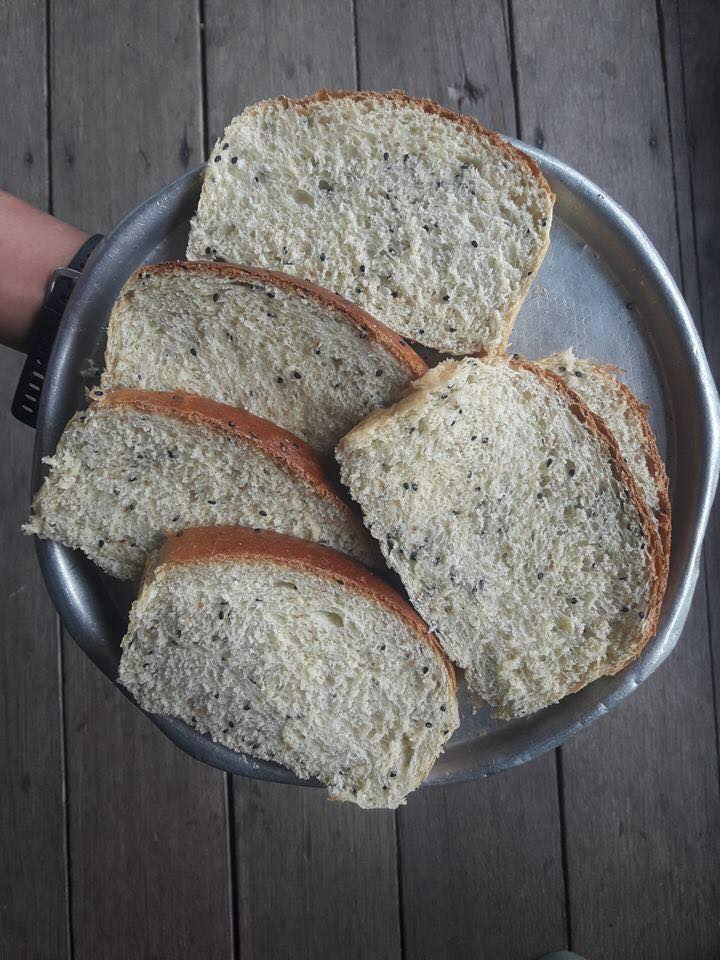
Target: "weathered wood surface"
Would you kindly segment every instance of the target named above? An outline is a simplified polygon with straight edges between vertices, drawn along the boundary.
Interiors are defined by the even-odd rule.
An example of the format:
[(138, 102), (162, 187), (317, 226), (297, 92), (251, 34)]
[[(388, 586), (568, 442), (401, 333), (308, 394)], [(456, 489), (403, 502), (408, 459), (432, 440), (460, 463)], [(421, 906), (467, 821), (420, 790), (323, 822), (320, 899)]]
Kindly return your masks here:
[[(718, 214), (720, 210), (720, 66), (720, 12), (712, 0), (672, 3), (663, 2), (664, 35), (668, 75), (668, 101), (673, 133), (673, 151), (676, 157), (676, 178), (686, 296), (702, 331), (706, 353), (717, 382), (720, 378), (720, 241), (718, 235)], [(720, 599), (717, 588), (720, 577), (720, 510), (716, 504), (711, 516), (705, 550), (705, 559), (708, 588), (708, 610), (713, 653), (716, 723), (720, 727)]]
[[(321, 791), (298, 791), (288, 787), (234, 779), (239, 954), (244, 958), (286, 957), (311, 958), (327, 956), (389, 958), (399, 957), (399, 909), (397, 891), (395, 820), (390, 813), (368, 814), (329, 803)], [(324, 87), (355, 87), (355, 69), (351, 4), (340, 5), (328, 0), (291, 4), (261, 0), (235, 5), (209, 0), (205, 5), (206, 68), (210, 142), (220, 135), (226, 122), (247, 104), (280, 92), (297, 97)]]
[[(33, 431), (13, 420), (8, 412), (23, 357), (9, 350), (0, 349), (0, 570), (0, 907), (0, 957), (62, 958), (67, 956), (67, 927), (64, 838), (62, 739), (59, 676), (59, 631), (57, 618), (44, 590), (32, 540), (19, 531), (28, 509)], [(0, 186), (45, 210), (49, 201), (47, 168), (45, 62), (45, 3), (37, 0), (9, 0), (0, 6), (0, 89), (15, 93), (3, 98), (0, 132)]]
[[(490, 957), (523, 958), (565, 945), (564, 896), (555, 756), (551, 753), (530, 764), (489, 780), (447, 788), (436, 788), (411, 798), (399, 814), (400, 868), (405, 954), (408, 958), (433, 958), (446, 955), (459, 960)], [(442, 4), (426, 0), (420, 3), (378, 3), (373, 0), (357, 0), (358, 67), (361, 86), (372, 89), (403, 88), (414, 95), (427, 96), (477, 117), (485, 124), (512, 134), (516, 133), (510, 38), (507, 17), (501, 1), (481, 6), (465, 0)]]
[[(679, 646), (667, 663), (627, 702), (562, 749), (571, 945), (585, 956), (603, 958), (709, 956), (718, 950), (717, 890), (720, 883), (720, 804), (705, 586), (701, 576), (693, 609)], [(600, 18), (590, 4), (567, 6), (558, 16), (541, 18), (531, 0), (515, 0), (514, 19), (522, 135), (587, 173), (631, 211), (648, 233), (679, 280), (681, 276), (669, 124), (656, 6), (650, 0), (629, 7), (620, 0), (606, 5)]]
[[(66, 636), (64, 678), (72, 933), (75, 958), (230, 956), (230, 937), (227, 850), (223, 775), (185, 757), (113, 687)], [(200, 103), (201, 78), (198, 9), (192, 0), (103, 4), (84, 2), (51, 4), (52, 162), (53, 192), (57, 215), (92, 231), (105, 231), (140, 200), (199, 161), (202, 155)]]
[[(16, 532), (27, 506), (31, 433), (2, 415), (3, 462), (0, 466), (3, 602), (0, 686), (4, 735), (0, 744), (0, 856), (0, 957), (218, 957), (529, 958), (569, 944), (587, 957), (615, 960), (719, 955), (720, 809), (713, 668), (720, 683), (720, 605), (714, 585), (720, 573), (720, 524), (715, 513), (706, 555), (709, 590), (702, 579), (682, 641), (670, 660), (623, 706), (553, 755), (485, 782), (420, 792), (395, 816), (329, 804), (320, 792), (225, 778), (181, 755), (112, 688), (66, 637), (61, 685), (57, 627), (37, 570), (31, 544)], [(0, 185), (38, 204), (87, 229), (105, 230), (134, 204), (202, 158), (204, 130), (211, 141), (245, 104), (280, 92), (297, 96), (322, 87), (403, 87), (473, 114), (491, 126), (538, 144), (593, 177), (637, 217), (682, 283), (716, 370), (720, 369), (716, 220), (719, 204), (718, 18), (712, 0), (610, 1), (601, 14), (588, 0), (545, 7), (529, 1), (381, 0), (224, 3), (220, 0), (114, 4), (9, 1), (0, 10), (0, 78), (11, 93), (0, 108)], [(46, 9), (50, 11), (50, 182), (45, 99)], [(19, 360), (4, 351), (0, 365), (6, 410)], [(67, 857), (63, 803), (64, 762), (67, 794)]]

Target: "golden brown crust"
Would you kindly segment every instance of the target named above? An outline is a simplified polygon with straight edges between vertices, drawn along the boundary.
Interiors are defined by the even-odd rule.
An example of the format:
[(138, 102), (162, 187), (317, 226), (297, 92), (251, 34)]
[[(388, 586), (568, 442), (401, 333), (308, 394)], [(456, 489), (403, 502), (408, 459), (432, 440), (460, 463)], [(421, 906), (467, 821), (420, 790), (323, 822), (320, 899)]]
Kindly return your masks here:
[(608, 365), (603, 370), (607, 376), (612, 377), (627, 404), (632, 410), (641, 427), (643, 435), (643, 443), (647, 466), (657, 490), (658, 508), (655, 512), (664, 553), (667, 576), (671, 546), (671, 507), (669, 495), (668, 477), (657, 447), (656, 439), (646, 416), (647, 405), (640, 403), (628, 387), (610, 372), (612, 368)]
[[(624, 660), (617, 664), (607, 665), (605, 676), (617, 673), (638, 657), (642, 650), (656, 632), (667, 579), (667, 564), (661, 538), (643, 494), (633, 474), (625, 462), (616, 440), (603, 420), (588, 407), (578, 394), (570, 388), (560, 375), (529, 361), (518, 358), (503, 359), (494, 357), (492, 362), (506, 362), (513, 367), (527, 370), (545, 382), (567, 401), (570, 410), (592, 435), (601, 441), (607, 449), (616, 479), (627, 489), (629, 498), (639, 514), (650, 557), (652, 576), (648, 609), (645, 616), (644, 628), (634, 648)], [(574, 689), (580, 689), (596, 675), (586, 678), (582, 678)]]
[(185, 273), (227, 280), (234, 283), (251, 284), (255, 282), (276, 287), (297, 295), (305, 296), (334, 312), (351, 325), (366, 332), (369, 338), (383, 348), (405, 367), (410, 377), (415, 379), (427, 373), (427, 366), (417, 353), (396, 333), (356, 305), (333, 293), (307, 280), (274, 271), (222, 262), (206, 261), (168, 261), (142, 267), (132, 275), (125, 285), (121, 298), (127, 294), (138, 281), (147, 277)]
[(360, 564), (328, 547), (278, 532), (231, 526), (191, 528), (168, 537), (159, 551), (156, 565), (189, 565), (213, 561), (226, 562), (256, 561), (273, 563), (313, 574), (344, 585), (378, 603), (403, 620), (435, 654), (447, 671), (453, 691), (457, 689), (454, 668), (435, 637), (414, 609), (392, 588)]
[(274, 424), (245, 410), (179, 391), (164, 392), (119, 388), (109, 391), (93, 391), (94, 405), (100, 408), (116, 407), (128, 407), (139, 411), (173, 417), (187, 423), (211, 429), (256, 448), (311, 486), (318, 495), (345, 513), (349, 522), (367, 539), (364, 526), (327, 477), (320, 458), (309, 445), (293, 434)]

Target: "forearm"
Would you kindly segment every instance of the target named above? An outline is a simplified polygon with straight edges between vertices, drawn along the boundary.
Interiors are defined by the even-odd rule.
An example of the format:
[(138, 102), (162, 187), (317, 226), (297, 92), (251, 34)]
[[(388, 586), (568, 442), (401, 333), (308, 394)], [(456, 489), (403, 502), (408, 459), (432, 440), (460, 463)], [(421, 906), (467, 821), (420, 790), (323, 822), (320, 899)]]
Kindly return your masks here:
[(38, 210), (5, 192), (0, 191), (0, 343), (22, 350), (27, 347), (36, 315), (44, 300), (51, 275), (56, 268), (67, 265), (88, 236), (83, 232)]

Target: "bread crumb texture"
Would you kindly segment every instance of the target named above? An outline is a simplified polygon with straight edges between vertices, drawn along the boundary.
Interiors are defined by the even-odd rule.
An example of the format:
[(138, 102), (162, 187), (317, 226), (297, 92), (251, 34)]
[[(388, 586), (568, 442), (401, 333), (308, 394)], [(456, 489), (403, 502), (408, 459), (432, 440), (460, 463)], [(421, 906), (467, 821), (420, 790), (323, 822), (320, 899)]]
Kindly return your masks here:
[(256, 447), (226, 433), (159, 413), (95, 403), (69, 420), (54, 455), (46, 459), (50, 471), (35, 499), (24, 531), (80, 549), (111, 576), (130, 580), (140, 576), (148, 552), (158, 548), (165, 531), (179, 531), (189, 526), (233, 523), (284, 532), (335, 547), (363, 562), (374, 564), (373, 551), (347, 507), (317, 494), (313, 485)]
[(322, 93), (298, 102), (281, 97), (252, 106), (231, 122), (210, 155), (197, 214), (191, 224), (188, 259), (219, 259), (254, 264), (304, 276), (368, 309), (374, 316), (407, 338), (450, 354), (500, 350), (506, 343), (512, 322), (547, 249), (554, 197), (535, 163), (472, 120), (400, 93)]
[(392, 402), (405, 390), (413, 375), (406, 365), (342, 313), (309, 296), (268, 281), (242, 279), (223, 272), (198, 271), (170, 263), (136, 273), (127, 284), (111, 315), (102, 384), (104, 390), (120, 386), (154, 390), (182, 390), (244, 408), (291, 431), (322, 453), (330, 453), (337, 440), (372, 409)]
[(132, 610), (122, 656), (119, 678), (146, 711), (179, 717), (215, 741), (263, 759), (282, 763), (302, 778), (315, 777), (327, 785), (330, 797), (368, 807), (396, 807), (425, 777), (459, 721), (452, 679), (439, 656), (406, 621), (379, 602), (341, 581), (277, 562), (221, 560), (192, 564), (162, 564), (152, 572)]
[(654, 628), (658, 605), (657, 534), (628, 474), (618, 470), (608, 447), (573, 411), (566, 395), (535, 370), (503, 360), (446, 361), (417, 382), (409, 396), (389, 410), (373, 414), (341, 441), (337, 451), (342, 478), (362, 507), (366, 524), (378, 541), (389, 564), (400, 574), (412, 602), (458, 665), (466, 669), (469, 686), (501, 718), (521, 717), (550, 704), (600, 676), (616, 672), (638, 654)]

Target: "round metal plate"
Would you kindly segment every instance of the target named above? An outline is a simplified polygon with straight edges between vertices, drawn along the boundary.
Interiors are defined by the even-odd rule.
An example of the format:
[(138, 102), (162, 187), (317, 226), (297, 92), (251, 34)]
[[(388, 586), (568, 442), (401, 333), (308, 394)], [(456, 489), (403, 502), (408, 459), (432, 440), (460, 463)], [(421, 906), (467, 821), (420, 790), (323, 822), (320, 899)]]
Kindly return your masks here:
[[(577, 354), (617, 365), (631, 389), (651, 408), (650, 417), (671, 478), (673, 506), (673, 540), (670, 576), (657, 635), (636, 661), (618, 676), (602, 679), (533, 716), (511, 722), (492, 721), (486, 709), (473, 714), (465, 691), (460, 692), (462, 723), (427, 780), (431, 784), (479, 778), (530, 759), (555, 746), (617, 704), (658, 667), (677, 642), (688, 611), (698, 573), (699, 553), (718, 476), (720, 421), (717, 392), (689, 312), (664, 263), (637, 224), (595, 185), (554, 158), (519, 144), (539, 162), (557, 197), (550, 250), (517, 321), (511, 349), (535, 359), (572, 344)], [(44, 476), (41, 458), (53, 452), (66, 421), (79, 406), (102, 363), (107, 316), (125, 280), (140, 264), (183, 257), (189, 222), (199, 198), (202, 167), (183, 176), (138, 207), (98, 246), (67, 307), (46, 378), (36, 438), (33, 491)], [(49, 541), (38, 541), (39, 558), (50, 594), (70, 634), (98, 666), (116, 683), (120, 647), (132, 596), (129, 589), (105, 577), (81, 555)], [(220, 747), (176, 719), (151, 716), (162, 731), (191, 755), (232, 773), (285, 782), (299, 782), (286, 769)]]

